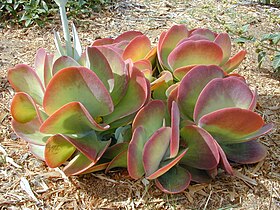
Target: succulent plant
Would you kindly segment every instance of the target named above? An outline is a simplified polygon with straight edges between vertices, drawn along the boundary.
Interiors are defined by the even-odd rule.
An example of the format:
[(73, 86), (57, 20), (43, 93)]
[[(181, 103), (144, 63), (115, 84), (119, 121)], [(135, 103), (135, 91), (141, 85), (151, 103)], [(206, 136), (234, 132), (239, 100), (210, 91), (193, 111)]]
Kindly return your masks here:
[(152, 80), (152, 70), (155, 65), (156, 61), (156, 47), (152, 47), (149, 38), (140, 31), (128, 31), (123, 33), (114, 39), (112, 38), (104, 38), (95, 40), (92, 44), (92, 46), (106, 46), (112, 48), (120, 54), (124, 60), (131, 59), (135, 66), (139, 69), (144, 72), (145, 76), (150, 80)]
[[(273, 126), (271, 123), (265, 124), (262, 118), (258, 114), (253, 111), (256, 105), (257, 91), (251, 91), (243, 78), (239, 76), (227, 76), (220, 67), (213, 65), (208, 66), (202, 65), (192, 68), (183, 78), (180, 84), (172, 90), (169, 96), (169, 107), (172, 107), (172, 101), (177, 101), (182, 118), (181, 139), (183, 143), (187, 145), (192, 136), (189, 134), (189, 126), (194, 125), (202, 129), (212, 137), (220, 153), (220, 163), (227, 172), (232, 173), (232, 170), (229, 161), (242, 164), (249, 164), (258, 162), (266, 156), (266, 150), (264, 146), (255, 139), (260, 136), (270, 131)], [(180, 162), (184, 163), (190, 163), (183, 158)]]
[(226, 33), (222, 33), (218, 34), (208, 29), (197, 28), (189, 31), (185, 25), (174, 25), (168, 30), (164, 32), (160, 35), (159, 42), (157, 46), (157, 52), (159, 64), (161, 69), (171, 71), (176, 78), (180, 80), (192, 68), (197, 65), (216, 65), (221, 66), (223, 70), (229, 73), (239, 65), (246, 55), (246, 51), (242, 50), (230, 59), (231, 51), (231, 41), (229, 35)]
[[(211, 136), (204, 130), (196, 126), (192, 125), (185, 129), (184, 132), (189, 132), (193, 134), (186, 145), (181, 145), (180, 134), (180, 113), (176, 102), (173, 100), (170, 116), (164, 102), (160, 100), (153, 100), (139, 111), (134, 120), (132, 126), (133, 135), (128, 148), (128, 171), (131, 177), (135, 179), (139, 179), (143, 176), (150, 180), (154, 179), (157, 186), (163, 191), (169, 193), (177, 193), (186, 189), (192, 180), (192, 176), (188, 168), (195, 170), (203, 169), (210, 170), (218, 166), (219, 160), (218, 150)], [(183, 160), (183, 164), (179, 164)]]
[(42, 49), (38, 50), (35, 60), (35, 70), (26, 64), (20, 64), (9, 70), (8, 75), (9, 82), (17, 92), (11, 104), (11, 112), (13, 117), (12, 125), (17, 135), (26, 140), (29, 144), (31, 152), (45, 161), (49, 167), (57, 167), (65, 163), (64, 172), (68, 175), (72, 175), (109, 167), (126, 165), (126, 153), (120, 154), (128, 145), (124, 142), (131, 140), (126, 136), (121, 140), (112, 138), (116, 132), (125, 132), (127, 124), (132, 120), (136, 113), (150, 98), (149, 83), (141, 71), (136, 68), (130, 60), (125, 61), (113, 50), (108, 47), (102, 46), (100, 47), (88, 47), (86, 53), (86, 62), (89, 68), (79, 65), (72, 57), (63, 56), (52, 62), (53, 55), (47, 53)]

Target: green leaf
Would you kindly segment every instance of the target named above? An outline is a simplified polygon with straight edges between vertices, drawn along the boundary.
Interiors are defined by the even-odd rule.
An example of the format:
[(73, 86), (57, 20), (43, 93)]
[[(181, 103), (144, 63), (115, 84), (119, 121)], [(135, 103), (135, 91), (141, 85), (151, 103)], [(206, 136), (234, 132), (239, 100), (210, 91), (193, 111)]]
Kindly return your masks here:
[(279, 68), (280, 68), (280, 53), (279, 52), (274, 56), (272, 65), (275, 70)]
[(258, 54), (258, 67), (260, 68), (262, 64), (266, 57), (266, 52), (264, 51), (260, 51)]

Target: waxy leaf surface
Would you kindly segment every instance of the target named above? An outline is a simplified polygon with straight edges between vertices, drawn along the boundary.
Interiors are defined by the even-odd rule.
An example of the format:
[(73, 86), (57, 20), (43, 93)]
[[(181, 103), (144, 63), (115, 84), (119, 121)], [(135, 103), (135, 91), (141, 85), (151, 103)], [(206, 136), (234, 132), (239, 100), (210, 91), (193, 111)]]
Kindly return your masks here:
[(193, 125), (194, 126), (186, 126), (181, 129), (182, 142), (186, 145), (188, 146), (188, 151), (181, 161), (182, 163), (195, 168), (207, 170), (212, 169), (216, 167), (219, 161), (219, 155), (217, 147), (213, 138), (210, 134), (201, 128), (198, 127)]
[[(199, 121), (198, 125), (208, 131), (219, 143), (224, 144), (239, 143), (247, 141), (255, 137), (256, 132), (258, 132), (264, 126), (264, 122), (262, 118), (257, 114), (249, 110), (237, 108), (225, 108), (220, 110), (215, 111), (203, 116)], [(266, 129), (270, 129), (268, 125)], [(268, 130), (264, 130), (264, 132), (268, 132)], [(261, 133), (256, 134), (261, 136)]]
[(28, 65), (22, 64), (18, 64), (13, 68), (8, 70), (8, 78), (9, 82), (12, 86), (17, 92), (24, 92), (30, 95), (35, 101), (37, 104), (42, 105), (44, 94), (44, 87), (35, 71), (30, 67)]
[(64, 136), (57, 134), (59, 135), (57, 135), (50, 137), (46, 143), (45, 152), (45, 160), (48, 166), (52, 168), (58, 167), (67, 161), (72, 155), (75, 152), (76, 148), (63, 137)]
[(69, 67), (64, 69), (63, 69), (54, 75), (47, 88), (46, 91), (43, 104), (45, 110), (47, 114), (51, 115), (57, 110), (64, 105), (70, 102), (77, 101), (83, 104), (92, 116), (94, 117), (106, 115), (113, 111), (113, 103), (108, 91), (106, 89), (102, 82), (97, 76), (94, 72), (84, 67)]
[(204, 87), (212, 80), (215, 78), (222, 78), (225, 76), (223, 71), (220, 67), (213, 65), (207, 66), (201, 65), (193, 68), (182, 80), (179, 86), (178, 93), (177, 101), (181, 112), (186, 118), (191, 119), (193, 118), (193, 114), (196, 103), (199, 96)]
[(220, 78), (214, 79), (205, 86), (198, 99), (196, 105), (194, 112), (194, 119), (196, 122), (204, 115), (217, 110), (225, 108), (233, 107), (247, 109), (249, 108), (253, 97), (252, 91), (249, 89), (248, 85), (239, 79), (235, 77), (229, 77), (224, 79)]
[(81, 103), (77, 102), (71, 102), (62, 107), (58, 110), (45, 121), (42, 125), (40, 129), (41, 132), (51, 134), (61, 133), (62, 134), (77, 134), (86, 133), (93, 130), (102, 131), (107, 129), (110, 127), (107, 125), (100, 125), (91, 117), (89, 113)]
[(177, 193), (179, 193), (183, 191), (189, 186), (191, 179), (191, 175), (185, 168), (178, 166), (176, 166), (172, 168), (164, 174), (156, 179), (156, 186), (161, 190), (166, 193), (172, 194)]
[(204, 40), (200, 40), (202, 41), (187, 41), (181, 44), (173, 50), (170, 54), (168, 58), (168, 62), (171, 67), (172, 67), (173, 71), (178, 68), (191, 65), (198, 65), (200, 64), (205, 65), (209, 64), (218, 65), (220, 64), (223, 58), (223, 56), (222, 49), (216, 44), (212, 42)]
[(171, 128), (169, 127), (162, 127), (155, 132), (147, 142), (144, 147), (143, 154), (143, 161), (145, 173), (147, 177), (148, 177), (158, 170), (160, 163), (163, 159), (166, 152), (169, 146), (171, 135)]
[(259, 162), (264, 159), (267, 153), (265, 146), (261, 144), (261, 143), (254, 140), (246, 142), (237, 144), (235, 144), (221, 145), (228, 159), (234, 162), (242, 164), (251, 164)]

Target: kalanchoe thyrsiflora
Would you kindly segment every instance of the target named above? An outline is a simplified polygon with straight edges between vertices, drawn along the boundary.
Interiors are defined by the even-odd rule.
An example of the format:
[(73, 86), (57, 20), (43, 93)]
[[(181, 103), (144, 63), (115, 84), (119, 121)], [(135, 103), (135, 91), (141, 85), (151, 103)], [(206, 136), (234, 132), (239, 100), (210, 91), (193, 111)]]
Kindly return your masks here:
[(105, 46), (109, 47), (117, 52), (121, 55), (123, 59), (131, 59), (135, 66), (143, 72), (147, 78), (151, 81), (152, 79), (152, 70), (155, 65), (156, 61), (156, 47), (152, 47), (149, 38), (140, 31), (128, 31), (123, 33), (114, 39), (112, 38), (104, 38), (95, 40), (92, 44), (92, 46)]
[(136, 113), (149, 99), (150, 95), (148, 82), (141, 71), (136, 68), (130, 60), (124, 61), (118, 53), (108, 47), (101, 46), (99, 47), (89, 47), (86, 51), (86, 67), (82, 66), (70, 57), (62, 56), (53, 62), (53, 56), (47, 53), (42, 49), (38, 50), (35, 60), (35, 70), (26, 64), (20, 64), (9, 70), (8, 75), (9, 82), (17, 92), (13, 99), (11, 106), (11, 112), (13, 117), (12, 124), (13, 128), (18, 135), (29, 143), (31, 152), (46, 162), (49, 167), (57, 167), (65, 163), (64, 172), (68, 175), (83, 173), (118, 166), (126, 166), (126, 152), (122, 152), (128, 147), (126, 141), (130, 140), (129, 136), (117, 143), (112, 140), (113, 134), (125, 126), (132, 120)]
[(231, 41), (229, 35), (226, 33), (222, 33), (218, 34), (207, 29), (198, 28), (189, 31), (185, 25), (174, 25), (168, 30), (164, 32), (160, 35), (159, 41), (157, 48), (158, 61), (162, 69), (171, 71), (176, 78), (180, 80), (190, 69), (197, 65), (216, 65), (221, 66), (223, 70), (229, 73), (239, 65), (246, 55), (246, 51), (243, 50), (236, 54), (234, 57), (230, 58), (231, 54)]
[[(210, 170), (217, 167), (219, 160), (219, 156), (218, 149), (211, 136), (202, 129), (193, 125), (188, 127), (192, 135), (187, 145), (180, 145), (180, 116), (179, 109), (176, 102), (173, 101), (170, 115), (164, 102), (160, 100), (154, 100), (141, 109), (136, 116), (133, 122), (132, 127), (133, 132), (132, 139), (129, 144), (128, 151), (128, 170), (131, 177), (135, 179), (138, 179), (144, 176), (150, 180), (155, 180), (156, 185), (163, 191), (169, 193), (178, 193), (186, 189), (192, 180), (192, 176), (188, 168), (199, 170)], [(178, 164), (185, 158), (184, 164)]]
[[(251, 90), (242, 77), (238, 76), (228, 76), (220, 67), (213, 65), (207, 66), (201, 65), (194, 68), (187, 73), (181, 81), (180, 84), (171, 91), (169, 97), (169, 107), (171, 107), (173, 100), (177, 102), (179, 107), (182, 119), (181, 126), (181, 143), (188, 145), (192, 135), (189, 126), (194, 125), (203, 130), (207, 135), (211, 135), (220, 153), (220, 164), (227, 172), (232, 173), (232, 169), (229, 161), (242, 164), (246, 164), (255, 163), (263, 159), (266, 155), (266, 150), (264, 146), (256, 140), (260, 136), (268, 132), (272, 129), (272, 124), (265, 124), (261, 116), (254, 112), (256, 104), (257, 92)], [(187, 164), (193, 162), (187, 160), (187, 155), (179, 162)], [(210, 172), (215, 174), (215, 169)], [(205, 174), (200, 172), (195, 175)]]

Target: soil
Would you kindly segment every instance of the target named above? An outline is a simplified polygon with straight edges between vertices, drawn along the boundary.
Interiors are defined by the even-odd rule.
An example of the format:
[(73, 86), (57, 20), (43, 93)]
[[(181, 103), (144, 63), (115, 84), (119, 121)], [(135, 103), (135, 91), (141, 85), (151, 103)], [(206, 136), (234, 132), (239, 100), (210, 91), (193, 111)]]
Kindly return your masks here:
[[(248, 53), (244, 62), (235, 72), (244, 76), (252, 88), (257, 88), (259, 95), (257, 111), (267, 122), (274, 122), (274, 130), (259, 140), (267, 146), (268, 152), (266, 159), (255, 165), (235, 166), (236, 176), (230, 176), (221, 171), (216, 179), (209, 184), (192, 184), (185, 192), (175, 195), (167, 195), (158, 190), (153, 183), (146, 180), (135, 181), (130, 179), (126, 171), (121, 169), (112, 171), (106, 174), (102, 172), (66, 178), (59, 169), (50, 169), (41, 161), (37, 159), (28, 151), (27, 144), (16, 136), (10, 125), (11, 118), (9, 108), (14, 92), (7, 80), (7, 70), (17, 64), (22, 62), (33, 66), (35, 51), (41, 47), (54, 52), (53, 30), (61, 31), (59, 18), (55, 17), (52, 23), (47, 23), (43, 29), (36, 26), (28, 28), (5, 27), (0, 29), (0, 173), (0, 209), (280, 209), (280, 170), (279, 166), (280, 148), (280, 89), (279, 74), (274, 73), (269, 61), (264, 62), (263, 68), (258, 68), (254, 42), (247, 42), (241, 46), (233, 42), (233, 51), (236, 52), (241, 49), (246, 49)], [(148, 35), (151, 40), (155, 45), (160, 33), (175, 24), (186, 24), (189, 29), (196, 27), (203, 27), (219, 32), (229, 32), (233, 40), (241, 35), (252, 36), (259, 38), (264, 34), (280, 31), (280, 9), (254, 4), (247, 1), (198, 0), (196, 1), (122, 0), (109, 5), (101, 13), (92, 13), (88, 19), (81, 18), (73, 20), (77, 27), (83, 46), (87, 46), (94, 40), (100, 37), (115, 37), (126, 30), (139, 30)], [(242, 31), (242, 26), (249, 24), (249, 31)]]

